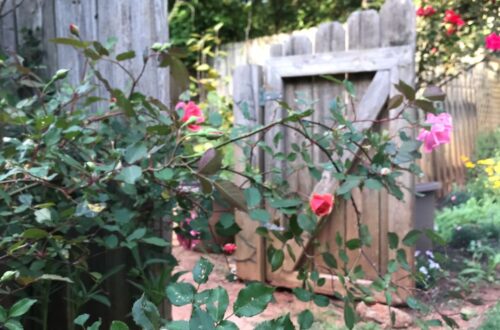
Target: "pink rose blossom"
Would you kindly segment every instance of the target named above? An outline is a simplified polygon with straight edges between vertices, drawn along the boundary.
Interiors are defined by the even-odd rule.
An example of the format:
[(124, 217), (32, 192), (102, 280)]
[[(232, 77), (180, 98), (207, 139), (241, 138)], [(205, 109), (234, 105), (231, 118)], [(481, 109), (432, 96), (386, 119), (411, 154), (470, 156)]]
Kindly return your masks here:
[(462, 18), (461, 15), (450, 9), (445, 11), (445, 15), (444, 20), (445, 23), (449, 23), (456, 26), (456, 27), (460, 27), (464, 25), (465, 23)]
[(224, 252), (228, 254), (232, 254), (236, 251), (237, 247), (236, 244), (230, 243), (228, 243), (223, 246), (223, 248)]
[(416, 15), (422, 17), (428, 17), (433, 15), (437, 12), (436, 11), (432, 6), (429, 5), (424, 8), (423, 6), (419, 7), (416, 12)]
[(429, 153), (439, 145), (449, 143), (451, 139), (452, 123), (452, 118), (450, 114), (446, 113), (442, 113), (436, 116), (430, 113), (427, 116), (426, 123), (431, 125), (431, 129), (422, 129), (416, 140), (422, 141), (424, 147), (423, 151), (426, 153)]
[(500, 50), (500, 35), (499, 35), (496, 33), (490, 33), (485, 39), (485, 46), (486, 48), (491, 50), (496, 51)]
[(176, 110), (183, 109), (184, 113), (180, 121), (185, 122), (189, 121), (192, 117), (196, 118), (195, 123), (187, 125), (188, 129), (195, 132), (199, 131), (201, 128), (201, 126), (196, 124), (204, 123), (205, 119), (201, 110), (194, 102), (191, 101), (186, 104), (185, 102), (179, 102), (175, 108)]

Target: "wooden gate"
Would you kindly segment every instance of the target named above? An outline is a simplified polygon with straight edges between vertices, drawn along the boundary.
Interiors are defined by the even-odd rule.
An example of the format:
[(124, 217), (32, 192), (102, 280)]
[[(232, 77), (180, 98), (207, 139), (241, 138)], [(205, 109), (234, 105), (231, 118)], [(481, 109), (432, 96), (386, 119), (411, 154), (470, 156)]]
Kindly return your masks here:
[[(379, 13), (373, 10), (355, 12), (348, 19), (346, 32), (340, 23), (335, 22), (319, 25), (314, 42), (305, 36), (293, 35), (286, 43), (271, 46), (271, 57), (264, 66), (248, 65), (236, 67), (233, 78), (233, 95), (235, 106), (235, 125), (267, 124), (285, 116), (285, 112), (276, 101), (283, 100), (294, 108), (301, 108), (303, 103), (296, 101), (296, 95), (300, 93), (300, 99), (311, 99), (314, 108), (313, 121), (324, 121), (328, 114), (329, 103), (338, 96), (345, 97), (343, 87), (321, 78), (322, 75), (332, 75), (342, 78), (346, 77), (355, 84), (356, 96), (353, 101), (357, 114), (353, 113), (352, 106), (348, 111), (348, 116), (367, 121), (357, 121), (356, 129), (388, 130), (390, 134), (396, 134), (402, 129), (403, 121), (393, 121), (383, 125), (374, 125), (369, 121), (388, 115), (392, 117), (401, 109), (386, 110), (387, 99), (395, 94), (394, 84), (401, 80), (413, 86), (414, 76), (415, 10), (410, 0), (387, 0)], [(349, 251), (349, 268), (361, 264), (366, 272), (366, 285), (386, 269), (388, 261), (396, 256), (388, 249), (387, 232), (396, 232), (401, 238), (413, 228), (413, 193), (414, 179), (409, 173), (400, 177), (401, 183), (407, 187), (403, 203), (383, 191), (353, 190), (352, 194), (361, 209), (361, 222), (367, 225), (373, 238), (372, 246), (367, 252), (368, 258), (360, 257), (360, 251)], [(266, 246), (271, 244), (255, 233), (258, 224), (245, 213), (237, 211), (236, 218), (242, 230), (237, 236), (237, 274), (241, 279), (267, 281), (274, 285), (288, 287), (301, 286), (301, 281), (297, 279), (297, 270), (300, 266), (300, 257), (296, 263), (286, 251), (284, 265), (274, 273), (267, 265), (265, 254)], [(310, 237), (305, 239), (317, 239), (323, 249), (339, 233), (347, 240), (358, 237), (358, 227), (353, 203), (338, 199), (334, 211), (318, 237)], [(309, 196), (315, 183), (306, 168), (286, 177), (292, 190), (302, 196)], [(275, 149), (287, 154), (294, 142), (300, 142), (301, 137), (289, 129), (275, 127), (265, 135), (258, 137), (266, 140), (271, 147), (274, 134), (280, 129), (284, 137)], [(335, 291), (342, 291), (337, 278), (329, 273), (321, 257), (321, 251), (313, 249), (316, 267), (324, 272), (320, 275), (332, 283), (314, 289), (321, 293), (331, 294)], [(279, 167), (285, 174), (288, 163), (259, 153), (252, 161), (262, 174)], [(412, 286), (411, 280), (402, 273), (395, 273), (401, 286)], [(311, 156), (315, 162), (324, 162), (326, 158), (313, 148)], [(251, 120), (245, 119), (241, 112), (244, 103), (251, 114)], [(236, 151), (237, 166), (244, 166), (241, 161), (241, 151)], [(328, 248), (338, 259), (338, 253), (333, 242)], [(413, 251), (407, 250), (408, 262), (413, 264)], [(302, 253), (298, 246), (292, 247), (297, 257)]]

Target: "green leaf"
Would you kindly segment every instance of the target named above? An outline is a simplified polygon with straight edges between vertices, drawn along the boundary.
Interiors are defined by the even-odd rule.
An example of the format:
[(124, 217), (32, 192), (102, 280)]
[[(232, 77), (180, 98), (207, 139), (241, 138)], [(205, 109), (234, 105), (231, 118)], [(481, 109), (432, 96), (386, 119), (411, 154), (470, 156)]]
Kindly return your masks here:
[(346, 301), (344, 307), (344, 320), (345, 324), (348, 329), (353, 329), (356, 322), (356, 315), (354, 310), (352, 306), (349, 302)]
[(283, 250), (279, 249), (276, 250), (275, 249), (270, 262), (271, 264), (271, 268), (272, 272), (273, 272), (280, 268), (283, 263), (284, 259), (284, 254)]
[(7, 319), (8, 316), (7, 311), (4, 307), (0, 305), (0, 324), (4, 323)]
[(360, 227), (360, 238), (363, 245), (369, 247), (371, 246), (373, 240), (371, 234), (370, 234), (368, 226), (364, 224), (363, 223)]
[(328, 306), (330, 302), (329, 298), (323, 295), (315, 294), (313, 297), (313, 301), (317, 306), (322, 307), (326, 307)]
[(74, 322), (75, 325), (80, 325), (78, 326), (84, 327), (84, 325), (90, 317), (90, 315), (85, 313), (86, 314), (82, 314), (76, 317), (73, 322)]
[(221, 169), (222, 165), (222, 161), (224, 156), (222, 152), (213, 148), (210, 148), (203, 154), (198, 163), (198, 173), (206, 175), (212, 175)]
[(127, 241), (134, 241), (142, 238), (146, 234), (147, 230), (146, 228), (138, 228), (127, 237)]
[(378, 179), (370, 178), (371, 179), (367, 179), (364, 183), (364, 186), (369, 189), (376, 190), (380, 190), (383, 186), (383, 185)]
[(249, 212), (250, 219), (255, 220), (265, 224), (266, 223), (267, 223), (271, 220), (271, 216), (267, 210), (261, 209), (254, 209)]
[(247, 206), (245, 202), (245, 197), (243, 192), (240, 188), (230, 181), (224, 180), (217, 180), (213, 183), (215, 188), (230, 205), (241, 210), (242, 211), (247, 212)]
[(84, 48), (88, 46), (88, 43), (86, 42), (75, 39), (69, 38), (52, 38), (54, 39), (50, 39), (49, 41), (57, 44), (68, 45), (78, 48)]
[(206, 259), (202, 257), (199, 260), (194, 267), (192, 272), (194, 281), (199, 284), (202, 284), (207, 282), (210, 274), (212, 271), (214, 266), (211, 262)]
[(34, 212), (35, 218), (35, 219), (38, 223), (43, 224), (47, 222), (51, 222), (52, 218), (50, 210), (51, 209), (45, 208), (37, 210)]
[(435, 113), (436, 111), (433, 102), (421, 99), (418, 99), (414, 101), (414, 105), (416, 106), (425, 112)]
[(398, 267), (398, 264), (396, 260), (389, 260), (388, 264), (387, 269), (389, 273), (393, 273), (397, 271)]
[(98, 53), (102, 56), (109, 56), (109, 52), (100, 42), (96, 41), (94, 41), (93, 44), (94, 48), (97, 52)]
[(346, 242), (346, 246), (349, 250), (353, 250), (358, 249), (362, 246), (362, 243), (360, 239), (355, 238)]
[(262, 322), (257, 325), (254, 330), (295, 330), (295, 328), (290, 318), (290, 314), (289, 313), (287, 314), (282, 316), (278, 318)]
[(272, 299), (274, 290), (275, 289), (264, 285), (260, 283), (251, 283), (246, 287), (239, 292), (236, 300), (233, 307), (234, 312), (236, 316), (241, 317), (251, 317), (260, 313), (264, 310)]
[(122, 181), (129, 184), (135, 184), (136, 181), (142, 177), (142, 169), (138, 166), (134, 165), (132, 166), (126, 167), (122, 169), (118, 175), (116, 176), (116, 180)]
[(173, 169), (169, 168), (165, 168), (161, 170), (154, 173), (155, 178), (156, 178), (163, 181), (169, 181), (174, 177), (174, 173)]
[(395, 95), (389, 100), (387, 108), (389, 110), (397, 108), (403, 103), (404, 99), (405, 98), (401, 95)]
[(337, 194), (341, 195), (345, 194), (349, 192), (353, 189), (357, 187), (358, 187), (361, 182), (361, 178), (352, 176), (348, 176), (346, 180), (337, 190)]
[(8, 330), (23, 330), (24, 328), (22, 325), (18, 320), (14, 319), (10, 319), (2, 325)]
[(131, 50), (132, 51), (127, 51), (119, 54), (116, 56), (116, 60), (118, 61), (122, 61), (134, 58), (136, 55), (135, 51)]
[(160, 314), (156, 306), (151, 302), (147, 300), (144, 294), (133, 304), (132, 311), (132, 315), (134, 322), (144, 330), (156, 330), (160, 328)]
[(229, 304), (229, 297), (227, 291), (223, 287), (219, 286), (210, 291), (209, 301), (206, 305), (207, 311), (214, 320), (218, 322), (222, 321), (224, 317), (226, 311)]
[(110, 330), (129, 330), (129, 327), (124, 322), (115, 320), (116, 321), (112, 321), (110, 328)]
[(9, 310), (8, 315), (9, 318), (14, 318), (19, 317), (23, 315), (28, 312), (32, 305), (36, 303), (38, 301), (35, 299), (23, 298), (15, 303)]
[(302, 330), (306, 330), (311, 328), (314, 321), (314, 317), (311, 311), (309, 310), (303, 310), (298, 316), (298, 323), (300, 328), (298, 329)]
[(313, 233), (316, 228), (316, 224), (314, 220), (309, 216), (308, 215), (303, 213), (298, 216), (298, 220), (297, 221), (300, 228), (307, 232), (312, 233)]
[(194, 305), (193, 312), (191, 318), (189, 322), (189, 329), (192, 330), (215, 330), (214, 321), (208, 313), (202, 310), (198, 307)]
[(328, 267), (335, 269), (339, 266), (338, 265), (336, 258), (329, 252), (325, 252), (321, 254), (325, 263)]
[(346, 79), (342, 82), (347, 91), (350, 95), (351, 96), (355, 97), (356, 95), (355, 87), (353, 83), (350, 81)]
[(226, 320), (221, 321), (223, 322), (218, 323), (220, 324), (216, 327), (216, 330), (239, 330), (238, 326), (234, 323), (230, 321)]
[(252, 208), (257, 206), (261, 203), (262, 197), (258, 189), (253, 187), (250, 187), (244, 191), (245, 199), (249, 208)]
[(26, 230), (22, 233), (22, 237), (28, 239), (35, 239), (35, 240), (44, 238), (48, 236), (48, 232), (42, 229), (38, 228), (31, 228)]
[(422, 233), (421, 231), (417, 230), (412, 230), (406, 234), (402, 241), (403, 244), (410, 247), (415, 245), (420, 237)]
[(132, 164), (144, 158), (148, 155), (148, 151), (146, 145), (143, 143), (138, 143), (140, 144), (135, 144), (128, 147), (125, 151), (124, 157), (125, 161), (129, 164)]
[(438, 233), (431, 229), (425, 229), (424, 232), (427, 237), (435, 244), (437, 244), (443, 246), (446, 244), (446, 240), (438, 234)]
[(271, 207), (276, 209), (291, 208), (302, 206), (303, 202), (302, 200), (298, 199), (270, 199), (269, 201)]
[(314, 295), (311, 291), (301, 288), (294, 288), (292, 290), (294, 294), (300, 301), (307, 302), (311, 301), (313, 299), (313, 295)]
[(398, 84), (395, 85), (395, 88), (403, 94), (409, 101), (413, 101), (415, 99), (416, 93), (414, 89), (403, 81), (401, 79)]
[(170, 246), (169, 241), (168, 243), (165, 239), (158, 237), (149, 237), (141, 239), (141, 242), (143, 242), (147, 244), (156, 246), (161, 247), (166, 247)]
[(167, 324), (166, 329), (171, 330), (190, 330), (189, 326), (189, 322), (184, 320), (180, 320), (178, 321), (172, 321)]
[(389, 247), (391, 249), (397, 249), (399, 243), (399, 239), (397, 234), (393, 232), (389, 232), (387, 235), (388, 235)]
[(190, 304), (193, 299), (196, 290), (195, 290), (194, 286), (188, 283), (184, 282), (180, 282), (176, 283), (169, 284), (166, 290), (167, 297), (173, 305), (178, 306), (182, 306), (188, 304)]

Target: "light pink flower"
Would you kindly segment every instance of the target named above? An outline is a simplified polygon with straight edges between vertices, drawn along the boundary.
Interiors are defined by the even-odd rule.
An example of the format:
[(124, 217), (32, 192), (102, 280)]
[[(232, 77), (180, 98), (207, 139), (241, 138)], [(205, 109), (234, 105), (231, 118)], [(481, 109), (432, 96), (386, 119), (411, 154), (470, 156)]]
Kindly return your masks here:
[(439, 145), (449, 143), (451, 139), (452, 123), (452, 118), (450, 114), (446, 113), (442, 113), (436, 116), (430, 113), (427, 116), (426, 123), (431, 125), (431, 129), (422, 129), (416, 140), (422, 141), (423, 143), (425, 153), (429, 153)]
[(186, 104), (185, 102), (179, 102), (175, 108), (176, 110), (183, 109), (183, 116), (181, 119), (182, 122), (188, 122), (192, 117), (196, 118), (195, 123), (190, 124), (187, 126), (189, 130), (196, 132), (200, 130), (201, 126), (196, 124), (204, 123), (205, 119), (204, 116), (200, 108), (199, 108), (194, 102), (190, 101)]
[(490, 33), (485, 39), (485, 46), (486, 48), (491, 50), (496, 51), (500, 50), (500, 35), (499, 35), (495, 33)]

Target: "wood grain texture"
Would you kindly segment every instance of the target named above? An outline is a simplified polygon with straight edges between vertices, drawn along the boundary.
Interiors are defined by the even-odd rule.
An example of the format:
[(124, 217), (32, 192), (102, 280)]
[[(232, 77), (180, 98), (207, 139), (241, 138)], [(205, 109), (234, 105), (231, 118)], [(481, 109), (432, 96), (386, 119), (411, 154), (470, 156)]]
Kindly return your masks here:
[[(247, 127), (249, 129), (259, 124), (263, 121), (262, 114), (262, 108), (260, 104), (259, 90), (262, 86), (263, 74), (261, 66), (253, 65), (247, 65), (236, 67), (233, 78), (241, 83), (233, 85), (234, 115), (234, 124), (237, 126)], [(264, 240), (261, 236), (254, 234), (259, 225), (257, 221), (252, 220), (247, 213), (236, 211), (235, 215), (236, 221), (242, 230), (236, 235), (235, 240), (238, 247), (235, 255), (237, 268), (237, 274), (239, 278), (246, 280), (253, 280), (264, 281), (266, 265), (265, 260), (265, 245)], [(236, 146), (234, 150), (235, 170), (241, 172), (245, 170), (246, 163), (243, 152), (241, 147)], [(263, 155), (261, 149), (255, 148), (252, 165), (262, 171), (263, 159)], [(236, 175), (234, 182), (238, 185), (245, 185), (246, 179)], [(250, 118), (246, 118), (243, 114), (243, 106), (249, 111)], [(256, 142), (263, 136), (256, 136), (252, 142)]]

